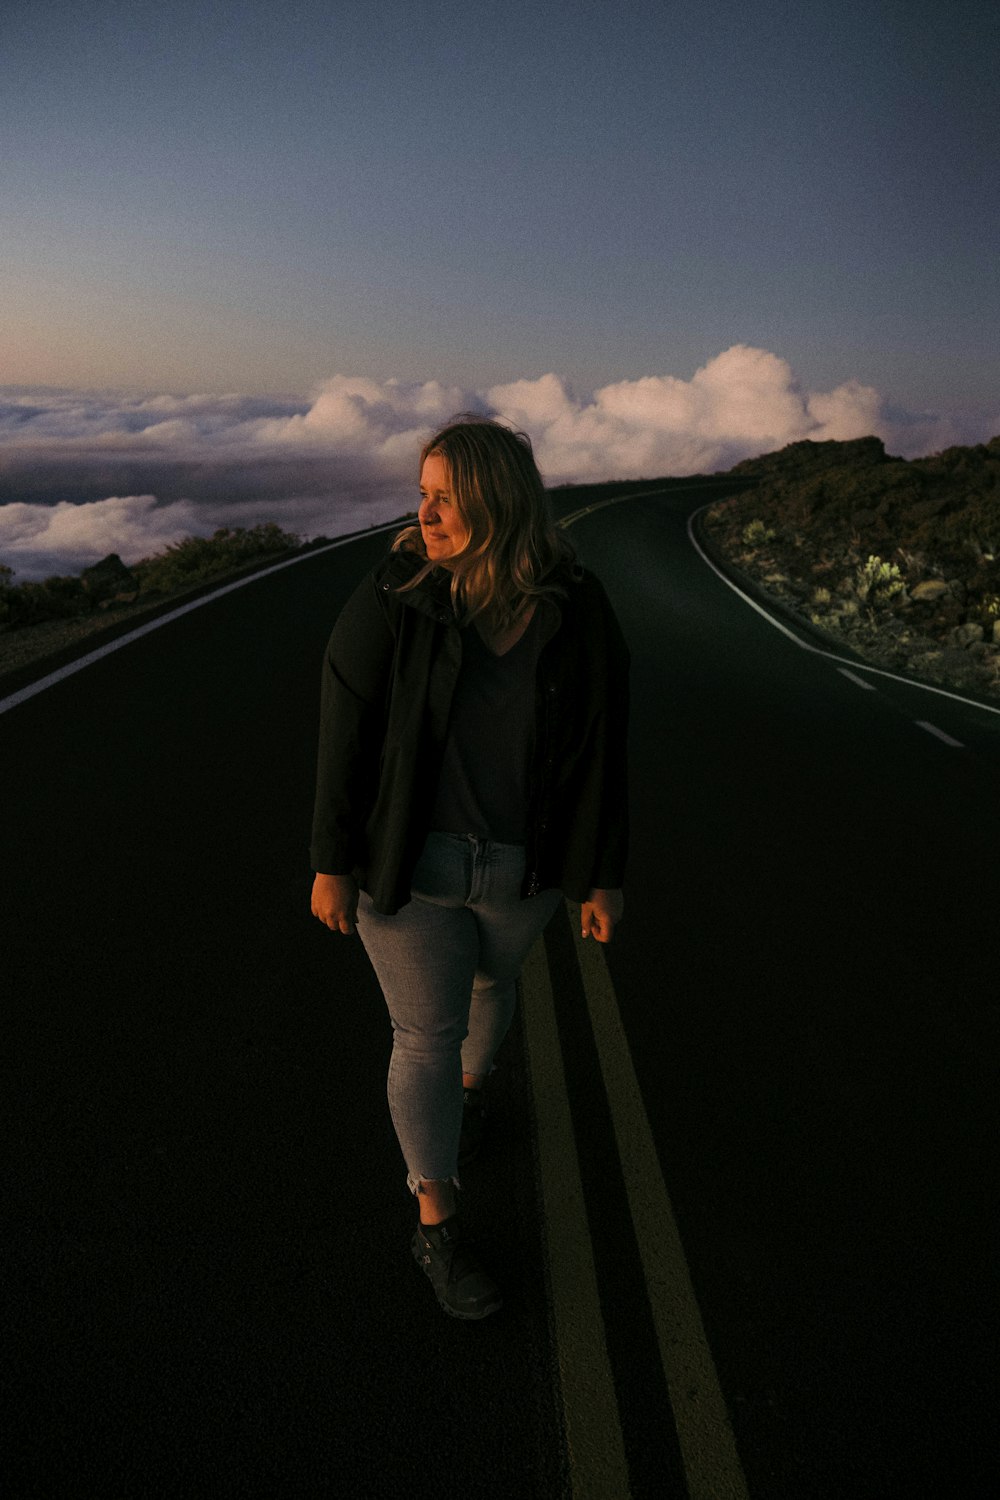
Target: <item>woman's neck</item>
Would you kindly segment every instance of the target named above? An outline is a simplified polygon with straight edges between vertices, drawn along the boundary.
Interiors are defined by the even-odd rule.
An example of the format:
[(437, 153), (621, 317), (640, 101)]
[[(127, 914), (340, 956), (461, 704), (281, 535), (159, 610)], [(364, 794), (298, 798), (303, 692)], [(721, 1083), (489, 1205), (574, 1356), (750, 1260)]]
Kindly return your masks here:
[(536, 606), (536, 600), (529, 600), (511, 625), (504, 627), (498, 627), (491, 621), (487, 613), (477, 616), (473, 623), (485, 645), (497, 656), (503, 656), (517, 644), (527, 629), (533, 617)]

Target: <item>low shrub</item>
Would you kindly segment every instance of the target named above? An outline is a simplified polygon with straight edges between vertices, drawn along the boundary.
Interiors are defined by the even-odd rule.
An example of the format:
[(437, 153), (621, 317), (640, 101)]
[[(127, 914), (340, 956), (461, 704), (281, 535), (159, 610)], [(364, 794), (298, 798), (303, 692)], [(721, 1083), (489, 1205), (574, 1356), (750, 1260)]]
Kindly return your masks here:
[(80, 579), (68, 576), (52, 576), (42, 581), (29, 581), (16, 585), (10, 585), (11, 569), (4, 567), (1, 572), (7, 577), (0, 578), (0, 621), (11, 628), (38, 623), (46, 620), (71, 618), (91, 612), (92, 602), (83, 587)]
[[(130, 570), (138, 585), (140, 596), (160, 596), (188, 589), (290, 550), (300, 545), (300, 538), (269, 522), (250, 528), (219, 528), (210, 538), (188, 537), (133, 565)], [(81, 577), (53, 576), (42, 581), (13, 582), (14, 570), (0, 563), (0, 625), (9, 629), (96, 612), (99, 596), (88, 590)]]
[(210, 538), (188, 537), (167, 547), (165, 551), (134, 564), (132, 570), (143, 593), (167, 593), (193, 586), (223, 574), (230, 573), (259, 560), (288, 550), (299, 545), (300, 539), (271, 522), (248, 528), (218, 528)]

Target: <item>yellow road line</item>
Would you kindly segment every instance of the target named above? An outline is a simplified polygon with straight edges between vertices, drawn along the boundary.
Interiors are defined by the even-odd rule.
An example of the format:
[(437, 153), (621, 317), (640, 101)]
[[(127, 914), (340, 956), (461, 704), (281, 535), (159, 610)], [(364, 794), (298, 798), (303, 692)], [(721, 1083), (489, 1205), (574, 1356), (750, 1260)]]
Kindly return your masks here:
[(599, 944), (580, 938), (579, 908), (570, 904), (575, 943), (649, 1297), (691, 1500), (748, 1500), (747, 1486), (660, 1165), (611, 979)]
[(540, 938), (527, 958), (522, 973), (522, 1018), (526, 1038), (536, 1119), (551, 1293), (565, 1426), (570, 1461), (573, 1500), (628, 1500), (630, 1489), (617, 1403), (609, 1360), (569, 1105), (544, 943)]
[(704, 476), (692, 476), (686, 484), (680, 478), (661, 489), (637, 491), (618, 495), (586, 505), (555, 521), (558, 527), (566, 529), (585, 517), (608, 506), (616, 505), (628, 500), (652, 498), (692, 488), (704, 489), (717, 482), (710, 476), (705, 476), (708, 482), (699, 485), (696, 480)]
[[(579, 908), (568, 902), (574, 926), (576, 952), (593, 1029), (680, 1448), (690, 1500), (749, 1500), (746, 1482), (659, 1162), (611, 979), (598, 943), (580, 938)], [(608, 1356), (544, 943), (539, 938), (523, 968), (523, 1017), (539, 1139), (540, 1169), (553, 1310), (574, 1500), (629, 1500), (628, 1470)], [(636, 492), (582, 508), (559, 522), (565, 529), (597, 509), (656, 492)]]
[(567, 529), (579, 520), (592, 513), (611, 505), (615, 505), (634, 498), (648, 498), (669, 492), (665, 489), (652, 491), (632, 492), (589, 504), (567, 515), (556, 522), (557, 526), (563, 529)]

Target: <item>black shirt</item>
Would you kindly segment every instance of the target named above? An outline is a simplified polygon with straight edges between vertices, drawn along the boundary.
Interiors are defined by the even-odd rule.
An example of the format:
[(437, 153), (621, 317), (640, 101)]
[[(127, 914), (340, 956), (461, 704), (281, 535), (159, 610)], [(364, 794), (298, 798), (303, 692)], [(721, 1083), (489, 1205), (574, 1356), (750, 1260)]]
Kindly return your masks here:
[(462, 629), (462, 663), (454, 694), (431, 821), (432, 829), (455, 834), (470, 834), (504, 843), (521, 844), (526, 838), (529, 804), (529, 770), (534, 738), (535, 686), (540, 638), (537, 608), (520, 638), (502, 655), (497, 655), (483, 641), (474, 623)]

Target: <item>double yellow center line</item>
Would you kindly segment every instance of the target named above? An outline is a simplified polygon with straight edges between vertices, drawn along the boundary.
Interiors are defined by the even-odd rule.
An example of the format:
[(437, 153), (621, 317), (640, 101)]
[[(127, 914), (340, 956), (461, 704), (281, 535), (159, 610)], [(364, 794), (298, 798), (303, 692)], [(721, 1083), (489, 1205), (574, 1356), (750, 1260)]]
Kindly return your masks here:
[[(671, 1408), (662, 1417), (675, 1425), (690, 1500), (749, 1500), (745, 1479), (642, 1098), (614, 990), (600, 945), (580, 937), (579, 909), (571, 907), (574, 946), (599, 1059)], [(552, 1303), (573, 1500), (630, 1500), (628, 1465), (607, 1345), (544, 941), (539, 938), (522, 971), (523, 1019), (538, 1133), (539, 1161)], [(565, 530), (596, 511), (632, 499), (647, 499), (666, 490), (623, 493), (579, 508), (558, 522)]]
[[(578, 909), (571, 909), (576, 954), (598, 1054), (672, 1412), (663, 1413), (676, 1427), (690, 1500), (748, 1500), (747, 1488), (639, 1087), (614, 990), (600, 945), (581, 939)], [(604, 1326), (545, 947), (540, 938), (522, 971), (523, 1017), (538, 1133), (539, 1161), (555, 1333), (574, 1500), (628, 1500), (630, 1492), (627, 1463)]]

